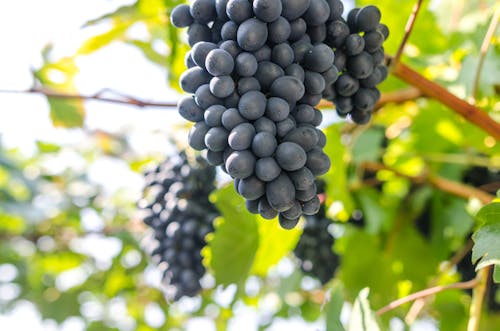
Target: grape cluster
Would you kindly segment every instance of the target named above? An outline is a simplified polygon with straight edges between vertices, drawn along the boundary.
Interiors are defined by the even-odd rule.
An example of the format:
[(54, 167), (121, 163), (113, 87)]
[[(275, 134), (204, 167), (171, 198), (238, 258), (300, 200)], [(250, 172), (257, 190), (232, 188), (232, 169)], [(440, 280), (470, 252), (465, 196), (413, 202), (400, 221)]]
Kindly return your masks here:
[(337, 79), (333, 50), (322, 42), (313, 43), (308, 30), (325, 23), (330, 13), (330, 5), (324, 0), (299, 1), (295, 0), (193, 0), (190, 5), (179, 5), (172, 11), (171, 20), (176, 27), (188, 27), (188, 41), (192, 48), (186, 58), (187, 71), (179, 78), (182, 89), (195, 95), (183, 98), (178, 105), (179, 113), (186, 119), (195, 123), (189, 135), (189, 144), (196, 150), (207, 150), (207, 159), (211, 165), (218, 165), (234, 179), (237, 192), (246, 199), (248, 210), (270, 220), (278, 216), (282, 228), (294, 228), (302, 214), (313, 215), (320, 209), (313, 178), (327, 172), (331, 162), (322, 149), (326, 142), (324, 134), (316, 128), (322, 121), (322, 113), (313, 107), (320, 102), (327, 80)]
[(354, 122), (358, 124), (365, 124), (370, 121), (372, 111), (380, 96), (380, 91), (375, 87), (387, 78), (388, 70), (385, 64), (383, 44), (390, 34), (386, 25), (380, 23), (381, 13), (377, 6), (370, 5), (365, 7), (352, 9), (347, 16), (347, 20), (339, 17), (327, 23), (326, 30), (326, 43), (335, 49), (335, 65), (340, 74), (338, 79), (332, 84), (328, 86), (323, 94), (324, 98), (334, 102), (338, 115), (343, 117), (347, 116)]
[(304, 272), (318, 278), (323, 285), (328, 282), (333, 276), (340, 263), (339, 256), (332, 251), (332, 247), (334, 243), (334, 239), (328, 230), (328, 226), (332, 224), (332, 220), (326, 217), (325, 205), (321, 205), (319, 212), (315, 215), (305, 217), (306, 222), (301, 236), (297, 245), (294, 250), (294, 255), (299, 259), (301, 268)]
[(213, 230), (213, 221), (218, 214), (217, 209), (208, 201), (208, 196), (214, 187), (215, 170), (201, 156), (191, 161), (183, 151), (177, 156), (170, 158), (145, 175), (146, 188), (144, 193), (144, 197), (139, 204), (145, 215), (143, 221), (154, 230), (154, 237), (158, 245), (151, 254), (157, 258), (166, 265), (164, 276), (165, 283), (170, 287), (173, 299), (177, 299), (183, 296), (195, 296), (201, 288), (200, 279), (205, 274), (205, 269), (202, 263), (201, 249), (206, 245), (205, 236)]

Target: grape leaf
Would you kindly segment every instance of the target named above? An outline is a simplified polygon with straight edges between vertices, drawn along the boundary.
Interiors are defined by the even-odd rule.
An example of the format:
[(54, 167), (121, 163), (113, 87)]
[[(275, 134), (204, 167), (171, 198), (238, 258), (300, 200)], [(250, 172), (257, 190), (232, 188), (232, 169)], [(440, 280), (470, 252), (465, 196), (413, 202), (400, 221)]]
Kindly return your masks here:
[(271, 220), (266, 220), (260, 217), (257, 217), (257, 221), (259, 237), (259, 246), (255, 256), (255, 260), (252, 267), (251, 273), (263, 276), (265, 276), (270, 268), (276, 264), (295, 247), (300, 237), (301, 231), (298, 226), (291, 230), (286, 230), (280, 227), (277, 219)]
[(330, 301), (326, 307), (326, 331), (345, 331), (345, 330), (340, 320), (340, 316), (341, 312), (343, 306), (344, 298), (341, 285), (338, 283), (331, 288), (330, 294), (329, 292), (330, 297)]
[(256, 221), (256, 216), (247, 212), (242, 198), (237, 196), (232, 185), (230, 184), (212, 194), (211, 199), (216, 205), (222, 215), (216, 222), (216, 228), (212, 238), (209, 242), (210, 254), (210, 265), (214, 272), (215, 277), (217, 284), (228, 285), (234, 283), (239, 283), (245, 279), (252, 267), (259, 243), (259, 233)]
[(491, 204), (484, 206), (479, 212), (476, 219), (483, 224), (473, 235), (474, 245), (472, 252), (472, 262), (475, 263), (479, 261), (476, 267), (476, 271), (485, 267), (492, 265), (494, 265), (494, 275), (493, 275), (495, 282), (500, 282), (500, 245), (499, 241), (500, 235), (500, 203), (491, 203)]
[(370, 308), (368, 300), (369, 288), (364, 288), (366, 289), (361, 290), (354, 304), (349, 324), (348, 331), (379, 331), (380, 329), (376, 321), (373, 313)]
[(334, 124), (325, 129), (325, 134), (327, 138), (327, 143), (324, 150), (331, 160), (331, 167), (329, 171), (324, 177), (327, 189), (327, 205), (330, 206), (332, 202), (340, 201), (342, 204), (344, 210), (336, 211), (331, 215), (331, 210), (327, 211), (331, 216), (346, 221), (348, 219), (354, 208), (354, 204), (348, 189), (347, 180), (346, 152), (344, 146), (341, 141), (341, 132), (340, 132), (342, 125), (338, 124)]

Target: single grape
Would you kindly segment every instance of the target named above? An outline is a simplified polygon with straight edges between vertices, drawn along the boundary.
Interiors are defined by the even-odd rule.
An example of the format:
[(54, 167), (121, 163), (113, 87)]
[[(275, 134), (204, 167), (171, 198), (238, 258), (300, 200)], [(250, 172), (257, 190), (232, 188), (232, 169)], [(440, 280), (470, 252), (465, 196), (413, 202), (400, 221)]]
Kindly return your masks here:
[(314, 175), (312, 173), (307, 167), (303, 167), (303, 168), (296, 170), (297, 171), (288, 172), (288, 174), (293, 183), (296, 190), (306, 190), (311, 187), (313, 186), (315, 179)]
[(193, 0), (190, 5), (190, 13), (193, 18), (197, 21), (201, 23), (207, 23), (212, 21), (216, 19), (217, 14), (215, 8), (215, 2), (212, 0)]
[(317, 131), (314, 127), (307, 125), (302, 125), (296, 128), (295, 128), (288, 133), (283, 139), (283, 141), (296, 143), (296, 144), (300, 145), (305, 152), (309, 151), (317, 145), (319, 139)]
[(262, 90), (259, 82), (256, 78), (252, 77), (243, 77), (239, 79), (238, 84), (238, 93), (241, 95), (253, 90), (258, 91)]
[(295, 201), (295, 189), (291, 180), (286, 174), (282, 172), (277, 178), (270, 182), (266, 186), (266, 195), (269, 203), (272, 208), (279, 212), (285, 211), (292, 207)]
[(325, 44), (318, 44), (305, 53), (304, 58), (304, 66), (308, 69), (312, 71), (319, 72), (323, 72), (329, 69), (333, 65), (334, 59), (334, 53), (332, 49)]
[(229, 108), (222, 114), (221, 121), (222, 125), (228, 130), (231, 130), (239, 124), (244, 123), (248, 120), (242, 117), (237, 108)]
[(240, 150), (245, 150), (249, 148), (252, 144), (253, 139), (256, 133), (253, 125), (249, 123), (241, 123), (232, 129), (229, 134), (228, 141), (230, 147), (236, 151)]
[(261, 158), (273, 156), (277, 146), (277, 141), (274, 135), (268, 132), (264, 132), (260, 132), (256, 134), (253, 138), (251, 146), (253, 152), (256, 156)]
[(282, 0), (282, 16), (286, 18), (287, 20), (291, 21), (298, 18), (304, 14), (309, 7), (310, 5), (311, 0)]
[(271, 95), (277, 97), (284, 99), (288, 102), (295, 102), (299, 100), (303, 96), (305, 92), (304, 84), (299, 80), (295, 77), (291, 76), (283, 76), (276, 79), (272, 84), (270, 88)]
[(247, 0), (228, 0), (226, 8), (226, 13), (229, 18), (236, 23), (239, 24), (253, 16), (253, 12), (251, 3)]
[(279, 176), (281, 172), (281, 168), (273, 157), (265, 157), (257, 160), (255, 166), (255, 175), (261, 180), (267, 182), (273, 181), (275, 179)]
[(221, 104), (221, 100), (213, 95), (210, 91), (210, 89), (209, 84), (205, 84), (203, 85), (202, 85), (196, 90), (195, 95), (195, 100), (198, 106), (199, 106), (204, 109), (206, 109), (211, 106), (217, 104)]
[(208, 131), (211, 128), (202, 121), (196, 123), (195, 124), (191, 129), (189, 133), (188, 140), (189, 144), (193, 149), (201, 151), (207, 147), (205, 143), (205, 136)]
[(302, 16), (308, 25), (315, 26), (323, 24), (327, 21), (330, 16), (330, 8), (328, 4), (325, 0), (311, 0), (310, 4), (306, 12)]
[(282, 5), (281, 0), (253, 0), (253, 11), (256, 17), (262, 21), (270, 23), (276, 20), (280, 15), (282, 11)]
[(282, 43), (287, 41), (290, 36), (291, 32), (291, 28), (290, 24), (286, 18), (279, 16), (275, 21), (268, 24), (268, 41), (277, 44)]
[(198, 88), (203, 85), (209, 83), (211, 78), (210, 74), (203, 69), (199, 67), (194, 67), (185, 71), (181, 74), (179, 82), (181, 87), (185, 92), (190, 93), (195, 93)]
[(176, 6), (172, 11), (170, 17), (172, 25), (178, 28), (182, 28), (190, 26), (194, 21), (193, 18), (190, 13), (190, 9), (188, 5), (184, 4), (183, 4)]
[(329, 158), (321, 149), (316, 147), (311, 150), (307, 152), (307, 160), (305, 164), (311, 171), (315, 176), (320, 176), (328, 172), (330, 168), (331, 163)]
[(236, 56), (235, 63), (235, 70), (237, 74), (243, 77), (251, 77), (257, 72), (258, 64), (257, 60), (253, 54), (246, 52), (242, 52)]
[(311, 71), (306, 71), (305, 74), (304, 82), (305, 90), (307, 93), (314, 94), (321, 94), (325, 88), (326, 86), (325, 80), (321, 74), (317, 72)]
[(294, 52), (290, 45), (287, 43), (280, 43), (282, 44), (275, 45), (272, 49), (271, 60), (275, 63), (279, 65), (280, 67), (285, 68), (292, 64), (294, 60)]
[(212, 105), (205, 110), (204, 115), (204, 119), (206, 124), (211, 127), (220, 127), (222, 124), (222, 116), (226, 109), (224, 106), (220, 105)]
[(353, 77), (357, 79), (363, 79), (369, 77), (373, 73), (374, 67), (373, 58), (369, 53), (365, 52), (361, 52), (361, 53), (355, 56), (349, 57), (347, 61), (347, 69), (351, 75)]
[(180, 99), (177, 105), (177, 108), (180, 115), (187, 120), (193, 122), (197, 122), (203, 120), (204, 112), (196, 103), (192, 96), (187, 96)]
[(220, 76), (216, 77), (213, 77), (210, 82), (210, 90), (213, 95), (219, 98), (225, 98), (232, 94), (234, 92), (235, 88), (235, 84), (231, 76)]
[(261, 216), (265, 219), (269, 219), (270, 220), (275, 218), (278, 216), (278, 212), (270, 206), (269, 201), (268, 203), (267, 198), (265, 195), (259, 199), (258, 207), (258, 211)]
[(224, 50), (220, 49), (214, 49), (209, 52), (206, 58), (205, 63), (206, 68), (209, 73), (214, 76), (223, 76), (230, 75), (234, 68), (234, 60), (230, 53)]
[(367, 6), (362, 8), (357, 12), (355, 19), (355, 23), (360, 31), (370, 31), (375, 30), (378, 26), (380, 22), (381, 14), (380, 10), (376, 6), (372, 5)]
[(307, 24), (304, 19), (300, 18), (296, 18), (298, 19), (289, 22), (290, 26), (290, 33), (289, 40), (292, 41), (297, 41), (304, 36), (307, 30)]
[(242, 23), (239, 27), (237, 33), (237, 40), (238, 44), (243, 50), (250, 51), (256, 51), (264, 45), (267, 40), (268, 32), (266, 24), (258, 19), (254, 18), (249, 18)]
[(292, 171), (297, 170), (303, 167), (306, 163), (307, 156), (305, 152), (300, 145), (292, 142), (282, 142), (276, 149), (276, 159), (281, 168), (288, 171)]
[(275, 97), (271, 97), (267, 99), (267, 103), (265, 113), (267, 117), (275, 122), (279, 122), (287, 118), (290, 112), (290, 108), (288, 102), (281, 98)]
[(267, 101), (265, 96), (262, 92), (258, 91), (250, 91), (241, 96), (239, 101), (238, 108), (241, 115), (245, 118), (249, 120), (255, 120), (263, 116), (265, 112)]
[(243, 196), (246, 199), (250, 200), (254, 200), (258, 199), (264, 195), (266, 190), (266, 186), (265, 183), (254, 176), (251, 176), (240, 180), (238, 186), (238, 190), (239, 194)]
[(250, 151), (247, 150), (243, 151), (235, 151), (230, 154), (225, 162), (225, 166), (228, 173), (231, 177), (236, 178), (242, 179), (250, 176), (253, 174), (256, 161), (255, 157)]
[(211, 127), (207, 132), (205, 136), (205, 144), (209, 150), (216, 152), (221, 152), (225, 150), (228, 144), (228, 131), (222, 127)]

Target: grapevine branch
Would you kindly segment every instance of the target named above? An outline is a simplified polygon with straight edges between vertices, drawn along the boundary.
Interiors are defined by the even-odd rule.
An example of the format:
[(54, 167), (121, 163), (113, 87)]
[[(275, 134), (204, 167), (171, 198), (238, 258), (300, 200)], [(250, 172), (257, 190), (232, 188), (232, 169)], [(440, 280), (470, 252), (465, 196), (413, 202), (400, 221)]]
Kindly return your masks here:
[(468, 323), (467, 331), (479, 331), (479, 324), (480, 320), (481, 310), (487, 289), (488, 279), (492, 266), (489, 266), (478, 271), (475, 279), (472, 279), (477, 282), (477, 287), (474, 288), (472, 300), (470, 308), (470, 315)]
[(430, 174), (425, 174), (421, 176), (411, 176), (400, 172), (400, 171), (391, 168), (381, 163), (371, 162), (363, 162), (361, 167), (372, 171), (387, 170), (392, 172), (398, 176), (406, 178), (417, 184), (427, 183), (442, 191), (465, 199), (474, 198), (479, 199), (482, 203), (486, 204), (492, 201), (495, 197), (487, 193), (472, 186), (452, 181), (442, 177)]
[(177, 102), (155, 102), (142, 100), (135, 97), (129, 96), (119, 92), (113, 92), (118, 96), (114, 98), (108, 97), (103, 97), (102, 94), (108, 90), (106, 89), (96, 93), (97, 94), (89, 95), (73, 94), (69, 93), (59, 92), (45, 88), (34, 87), (27, 90), (0, 90), (0, 93), (27, 94), (40, 94), (50, 98), (83, 100), (86, 101), (90, 100), (135, 106), (140, 108), (149, 107), (155, 107), (172, 108), (177, 106)]
[(441, 292), (446, 290), (455, 289), (470, 289), (475, 287), (479, 284), (477, 279), (473, 279), (468, 281), (456, 283), (444, 286), (437, 286), (425, 289), (421, 291), (416, 292), (409, 295), (400, 299), (394, 301), (383, 307), (376, 312), (376, 315), (379, 316), (398, 307), (402, 305), (418, 299), (427, 297)]
[(392, 74), (409, 84), (419, 89), (425, 95), (433, 98), (450, 108), (470, 122), (481, 128), (495, 138), (500, 140), (500, 123), (496, 122), (486, 113), (476, 107), (452, 94), (442, 86), (431, 81), (401, 62), (397, 62), (393, 64)]
[(418, 1), (414, 6), (411, 14), (408, 19), (407, 23), (405, 27), (405, 33), (394, 58), (393, 63), (397, 63), (399, 62), (401, 57), (404, 50), (404, 48), (409, 38), (412, 31), (422, 4), (423, 0), (418, 0)]
[[(440, 275), (436, 277), (430, 282), (429, 286), (435, 286), (439, 281), (443, 274), (447, 273), (450, 269), (456, 265), (471, 251), (473, 247), (473, 243), (472, 239), (469, 239), (461, 250), (457, 251), (451, 259), (444, 264), (440, 271)], [(420, 298), (414, 301), (404, 319), (406, 323), (410, 325), (415, 321), (427, 302), (429, 297), (424, 298)]]

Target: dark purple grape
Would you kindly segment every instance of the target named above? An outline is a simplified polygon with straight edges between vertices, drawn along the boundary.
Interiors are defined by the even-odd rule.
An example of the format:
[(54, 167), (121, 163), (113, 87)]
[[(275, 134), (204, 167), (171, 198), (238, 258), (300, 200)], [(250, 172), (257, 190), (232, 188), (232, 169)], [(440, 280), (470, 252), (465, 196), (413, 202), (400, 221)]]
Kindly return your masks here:
[(268, 35), (267, 27), (265, 23), (255, 18), (249, 18), (242, 23), (239, 27), (237, 33), (237, 40), (238, 44), (243, 50), (248, 51), (255, 51), (262, 47), (266, 43)]
[(182, 4), (177, 6), (173, 9), (171, 13), (170, 18), (172, 25), (178, 28), (182, 28), (190, 26), (194, 21), (193, 18), (190, 13), (190, 9), (188, 5), (184, 4)]

